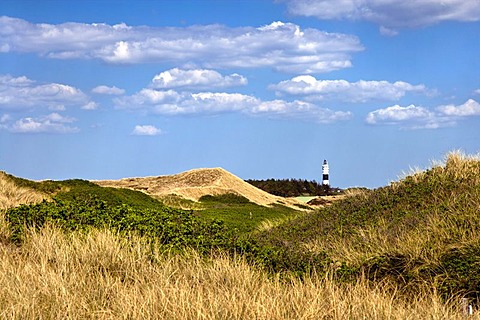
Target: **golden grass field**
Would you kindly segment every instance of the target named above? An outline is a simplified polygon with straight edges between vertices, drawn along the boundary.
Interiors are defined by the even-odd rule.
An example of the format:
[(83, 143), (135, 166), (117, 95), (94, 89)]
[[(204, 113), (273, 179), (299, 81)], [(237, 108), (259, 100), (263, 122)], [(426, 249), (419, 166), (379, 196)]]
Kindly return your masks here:
[(296, 278), (282, 279), (267, 274), (249, 265), (243, 259), (218, 256), (205, 259), (192, 252), (182, 255), (173, 255), (154, 253), (141, 239), (134, 237), (128, 239), (119, 237), (106, 230), (93, 231), (87, 234), (72, 233), (66, 234), (53, 227), (46, 227), (40, 233), (31, 232), (25, 244), (20, 247), (0, 244), (0, 318), (5, 319), (464, 319), (456, 301), (441, 303), (435, 292), (426, 290), (407, 302), (395, 288), (385, 283), (373, 286), (362, 280), (350, 285), (339, 285), (327, 277), (311, 276), (302, 281)]

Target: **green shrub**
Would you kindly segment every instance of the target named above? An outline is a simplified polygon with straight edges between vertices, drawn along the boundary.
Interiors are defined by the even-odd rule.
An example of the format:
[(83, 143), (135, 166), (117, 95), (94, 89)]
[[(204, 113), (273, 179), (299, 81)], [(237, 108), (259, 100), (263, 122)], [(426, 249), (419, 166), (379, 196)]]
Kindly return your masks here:
[(6, 213), (6, 217), (12, 232), (12, 240), (17, 243), (21, 243), (24, 237), (26, 228), (40, 228), (47, 223), (52, 223), (59, 226), (65, 230), (87, 230), (91, 228), (111, 228), (124, 233), (133, 232), (150, 238), (167, 247), (176, 249), (187, 246), (196, 248), (202, 251), (209, 250), (215, 247), (223, 246), (229, 238), (229, 233), (222, 222), (218, 220), (206, 222), (201, 220), (190, 211), (179, 210), (166, 207), (159, 207), (155, 209), (141, 209), (126, 205), (114, 206), (90, 194), (90, 197), (77, 198), (69, 200), (54, 198), (51, 202), (45, 201), (35, 205), (24, 205), (10, 209)]
[(441, 295), (446, 298), (454, 294), (460, 294), (463, 296), (471, 298), (478, 303), (480, 288), (480, 245), (471, 245), (460, 248), (454, 248), (449, 250), (444, 254), (442, 256), (440, 262), (435, 271), (438, 275), (436, 279), (438, 289)]

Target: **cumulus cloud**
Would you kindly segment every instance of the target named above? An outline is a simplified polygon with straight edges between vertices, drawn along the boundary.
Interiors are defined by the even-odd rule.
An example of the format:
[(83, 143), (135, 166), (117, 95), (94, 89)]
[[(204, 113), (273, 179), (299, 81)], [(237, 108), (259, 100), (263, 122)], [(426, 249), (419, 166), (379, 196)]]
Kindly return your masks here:
[(101, 85), (92, 89), (92, 92), (97, 94), (114, 95), (121, 95), (125, 93), (125, 90), (118, 88), (114, 86), (111, 87), (103, 85)]
[(161, 134), (161, 130), (151, 125), (136, 125), (133, 131), (132, 130), (132, 135), (149, 136), (155, 136)]
[(479, 95), (480, 95), (480, 89), (476, 89), (475, 91), (474, 89), (474, 94)]
[(366, 118), (366, 123), (373, 125), (400, 125), (405, 128), (418, 129), (424, 128), (433, 129), (454, 125), (462, 118), (473, 116), (480, 116), (480, 104), (472, 99), (470, 99), (463, 104), (458, 106), (453, 105), (439, 106), (433, 111), (426, 108), (413, 105), (402, 107), (398, 105), (393, 106), (383, 109), (379, 109), (369, 113)]
[(352, 118), (353, 114), (347, 111), (336, 111), (326, 108), (322, 108), (310, 103), (296, 100), (292, 102), (289, 102), (281, 100), (274, 100), (272, 101), (267, 101), (261, 102), (247, 112), (253, 115), (260, 116), (264, 115), (271, 118), (286, 119), (293, 119), (305, 121), (312, 121), (324, 124), (348, 120)]
[(42, 107), (57, 111), (64, 110), (66, 106), (84, 106), (90, 103), (88, 97), (80, 90), (67, 85), (54, 83), (42, 84), (37, 84), (32, 80), (25, 77), (13, 77), (9, 75), (0, 75), (0, 110), (21, 110)]
[(174, 116), (179, 115), (216, 114), (236, 112), (253, 116), (262, 116), (270, 118), (285, 119), (292, 119), (310, 121), (321, 123), (329, 123), (349, 119), (353, 116), (350, 112), (336, 111), (319, 107), (311, 103), (298, 101), (290, 102), (281, 100), (263, 101), (253, 96), (237, 93), (213, 92), (204, 92), (192, 93), (188, 92), (162, 91), (148, 88), (142, 90), (131, 96), (126, 96), (114, 99), (117, 107), (124, 109), (144, 110), (151, 113)]
[(422, 120), (430, 118), (434, 116), (432, 112), (422, 107), (418, 107), (414, 105), (410, 105), (406, 107), (402, 107), (398, 105), (392, 106), (384, 109), (380, 109), (369, 113), (365, 121), (370, 124), (376, 124), (381, 122), (389, 124), (397, 123), (401, 121)]
[(479, 116), (480, 114), (480, 104), (476, 101), (472, 99), (468, 99), (464, 104), (458, 106), (452, 105), (439, 106), (437, 109), (438, 111), (447, 116), (456, 116), (460, 117), (475, 116)]
[(447, 1), (429, 0), (406, 1), (388, 0), (280, 0), (286, 2), (289, 12), (296, 15), (311, 16), (324, 20), (335, 19), (345, 19), (355, 21), (362, 20), (372, 22), (381, 26), (380, 30), (383, 34), (390, 35), (395, 35), (397, 29), (418, 27), (431, 25), (447, 21), (471, 22), (480, 20), (480, 6), (478, 0), (451, 0)]
[(123, 24), (116, 25), (75, 23), (51, 24), (36, 24), (20, 19), (0, 16), (0, 47), (3, 52), (29, 52), (52, 58), (65, 59), (99, 59), (108, 63), (129, 63), (166, 62), (196, 65), (203, 68), (243, 68), (266, 67), (288, 73), (318, 73), (351, 67), (351, 54), (364, 49), (356, 36), (338, 33), (330, 33), (311, 28), (303, 29), (292, 23), (275, 22), (269, 25), (258, 27), (244, 27), (232, 28), (220, 25), (213, 25), (181, 27), (134, 27)]
[(28, 117), (20, 119), (16, 121), (12, 124), (7, 125), (3, 125), (3, 128), (15, 133), (52, 133), (59, 134), (74, 133), (80, 130), (76, 127), (70, 125), (77, 120), (74, 118), (63, 116), (57, 113), (52, 113), (46, 116), (36, 117)]
[(214, 87), (219, 88), (237, 86), (242, 86), (247, 84), (247, 79), (239, 74), (234, 74), (223, 76), (218, 72), (214, 70), (204, 69), (197, 69), (185, 70), (174, 68), (157, 74), (153, 79), (151, 85), (152, 88), (162, 89), (179, 88), (187, 88), (206, 89)]
[(427, 93), (427, 88), (423, 85), (413, 85), (402, 81), (398, 81), (393, 83), (386, 81), (366, 81), (362, 80), (355, 82), (349, 82), (345, 80), (318, 80), (314, 77), (309, 75), (296, 76), (290, 80), (283, 81), (275, 85), (271, 85), (269, 89), (276, 90), (278, 94), (303, 95), (308, 97), (313, 100), (334, 99), (351, 102), (365, 102), (371, 100), (398, 100), (404, 96), (407, 92)]
[(193, 93), (185, 92), (179, 93), (171, 90), (167, 91), (161, 91), (153, 89), (144, 89), (133, 95), (115, 99), (116, 104), (121, 108), (128, 109), (142, 109), (153, 113), (167, 115), (178, 115), (209, 114), (240, 111), (248, 109), (257, 102), (257, 99), (251, 96), (235, 93), (219, 93), (209, 92)]

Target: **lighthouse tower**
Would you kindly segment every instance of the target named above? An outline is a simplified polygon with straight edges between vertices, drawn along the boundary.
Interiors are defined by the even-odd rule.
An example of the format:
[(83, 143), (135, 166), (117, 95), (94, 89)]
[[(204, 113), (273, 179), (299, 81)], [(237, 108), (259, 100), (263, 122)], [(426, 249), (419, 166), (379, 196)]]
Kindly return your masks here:
[(322, 167), (322, 184), (328, 186), (329, 184), (329, 166), (327, 160), (324, 160)]

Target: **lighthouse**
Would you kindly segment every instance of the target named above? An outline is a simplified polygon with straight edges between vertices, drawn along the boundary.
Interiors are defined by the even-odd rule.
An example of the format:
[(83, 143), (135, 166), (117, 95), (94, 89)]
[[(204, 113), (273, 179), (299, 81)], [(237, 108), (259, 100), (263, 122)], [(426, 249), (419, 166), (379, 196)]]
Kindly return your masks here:
[(329, 166), (327, 160), (325, 160), (323, 161), (322, 170), (322, 184), (328, 186), (329, 186)]

